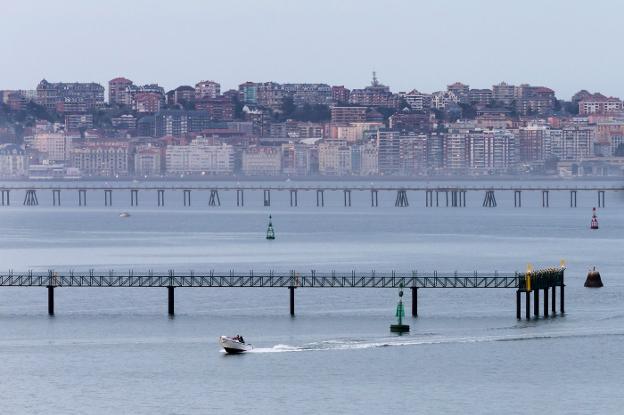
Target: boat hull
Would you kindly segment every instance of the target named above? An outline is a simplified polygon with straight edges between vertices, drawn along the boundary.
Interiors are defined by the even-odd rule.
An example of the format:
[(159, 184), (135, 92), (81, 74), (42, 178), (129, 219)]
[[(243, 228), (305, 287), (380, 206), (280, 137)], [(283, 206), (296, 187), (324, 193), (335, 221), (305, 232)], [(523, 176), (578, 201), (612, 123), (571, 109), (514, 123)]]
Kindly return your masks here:
[(225, 336), (221, 336), (219, 339), (219, 343), (228, 354), (240, 354), (248, 351), (252, 349), (252, 346), (248, 344), (242, 343), (232, 338)]

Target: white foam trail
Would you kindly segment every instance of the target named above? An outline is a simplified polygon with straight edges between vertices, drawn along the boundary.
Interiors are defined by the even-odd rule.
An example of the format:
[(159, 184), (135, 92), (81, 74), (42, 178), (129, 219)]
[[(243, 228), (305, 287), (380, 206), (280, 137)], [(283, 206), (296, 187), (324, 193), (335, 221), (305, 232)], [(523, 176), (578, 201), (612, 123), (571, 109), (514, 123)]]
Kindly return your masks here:
[(386, 347), (393, 347), (441, 344), (452, 344), (508, 341), (539, 340), (559, 338), (595, 336), (619, 336), (624, 335), (624, 330), (616, 331), (608, 331), (592, 330), (557, 331), (544, 333), (501, 335), (499, 336), (459, 336), (453, 337), (437, 336), (433, 336), (425, 338), (416, 338), (412, 339), (406, 338), (386, 338), (375, 341), (347, 340), (328, 340), (320, 342), (311, 343), (301, 346), (293, 346), (281, 344), (266, 348), (257, 348), (252, 350), (253, 353), (276, 353), (291, 352), (324, 351), (357, 350)]

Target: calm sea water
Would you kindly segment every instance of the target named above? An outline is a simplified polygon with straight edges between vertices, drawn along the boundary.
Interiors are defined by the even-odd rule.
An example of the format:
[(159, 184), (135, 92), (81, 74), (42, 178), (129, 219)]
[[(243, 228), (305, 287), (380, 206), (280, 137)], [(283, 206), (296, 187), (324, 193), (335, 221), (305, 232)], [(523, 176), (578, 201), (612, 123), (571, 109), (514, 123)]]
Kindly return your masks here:
[[(40, 413), (131, 414), (202, 414), (232, 411), (255, 414), (386, 413), (508, 413), (621, 414), (623, 405), (624, 282), (621, 265), (624, 242), (624, 198), (608, 192), (606, 209), (599, 209), (600, 231), (588, 230), (596, 193), (579, 193), (577, 209), (568, 208), (569, 193), (551, 193), (551, 208), (541, 208), (541, 194), (523, 193), (523, 209), (513, 209), (513, 193), (497, 194), (499, 208), (481, 208), (483, 193), (468, 193), (468, 208), (424, 208), (424, 194), (410, 194), (410, 208), (394, 208), (394, 194), (382, 193), (379, 208), (371, 208), (368, 192), (353, 193), (352, 208), (342, 207), (342, 193), (325, 193), (326, 208), (316, 208), (314, 192), (299, 193), (299, 208), (288, 206), (288, 192), (274, 192), (271, 209), (261, 206), (262, 193), (246, 193), (245, 208), (235, 208), (235, 194), (221, 194), (222, 207), (208, 208), (208, 194), (193, 193), (193, 207), (182, 208), (182, 192), (167, 193), (167, 207), (156, 209), (156, 193), (141, 192), (139, 207), (129, 207), (129, 193), (114, 193), (115, 207), (103, 208), (103, 193), (89, 193), (89, 207), (77, 207), (77, 194), (63, 192), (63, 208), (51, 207), (50, 194), (39, 194), (40, 207), (21, 207), (23, 195), (13, 194), (13, 206), (0, 208), (0, 269), (45, 269), (186, 270), (359, 270), (522, 271), (529, 262), (537, 268), (567, 262), (566, 315), (530, 321), (515, 320), (515, 290), (419, 290), (419, 318), (408, 318), (412, 333), (401, 337), (389, 334), (397, 298), (395, 289), (297, 289), (295, 318), (289, 317), (287, 289), (177, 289), (175, 319), (166, 316), (166, 289), (56, 289), (56, 317), (48, 318), (45, 288), (0, 288), (0, 392), (3, 414)], [(257, 348), (245, 356), (228, 356), (218, 350), (218, 335), (241, 333)], [(582, 288), (588, 268), (597, 265), (607, 286), (598, 290)], [(277, 240), (264, 240), (268, 214), (273, 214)], [(120, 211), (131, 212), (131, 218), (119, 218)]]

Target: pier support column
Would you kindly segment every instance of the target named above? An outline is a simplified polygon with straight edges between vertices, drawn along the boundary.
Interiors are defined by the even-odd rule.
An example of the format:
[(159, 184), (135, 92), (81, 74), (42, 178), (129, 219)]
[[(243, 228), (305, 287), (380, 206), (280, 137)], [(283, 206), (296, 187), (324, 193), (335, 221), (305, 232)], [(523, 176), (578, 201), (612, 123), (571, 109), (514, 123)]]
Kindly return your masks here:
[(220, 206), (220, 200), (219, 196), (218, 191), (217, 189), (213, 189), (210, 191), (209, 206), (215, 207), (213, 206)]
[(598, 193), (598, 207), (600, 208), (604, 208), (605, 206), (605, 191), (603, 190), (599, 190)]
[(545, 289), (544, 287), (544, 317), (548, 317), (549, 313), (549, 309), (548, 305), (549, 299), (548, 293), (549, 295), (548, 288), (547, 286)]
[(516, 316), (519, 321), (521, 318), (521, 291), (519, 290), (517, 290), (516, 295)]
[(554, 316), (555, 313), (556, 315), (556, 286), (554, 286), (552, 287), (551, 310)]
[(55, 315), (54, 314), (54, 286), (47, 286), (48, 296), (48, 314), (51, 316)]
[(138, 189), (131, 189), (131, 194), (130, 192), (131, 200), (131, 206), (138, 206)]
[(242, 189), (237, 189), (236, 193), (237, 197), (237, 206), (242, 207), (244, 206), (244, 190)]
[(61, 190), (59, 189), (53, 189), (52, 192), (53, 206), (60, 206), (61, 204), (61, 199), (60, 194)]
[(521, 200), (522, 194), (523, 193), (519, 190), (514, 190), (514, 207), (520, 208), (522, 204), (522, 198)]
[(10, 205), (10, 201), (9, 197), (10, 191), (8, 190), (4, 190), (4, 188), (1, 192), (1, 205), (4, 206), (8, 206)]
[(291, 316), (295, 316), (295, 297), (294, 293), (295, 288), (294, 286), (290, 286), (288, 287), (289, 291), (289, 302), (290, 314)]
[[(319, 207), (324, 207), (324, 190), (321, 189), (317, 189), (316, 192), (316, 206)], [(345, 207), (346, 205), (346, 195), (345, 197)]]
[(525, 294), (525, 316), (527, 320), (530, 320), (531, 316), (530, 315), (530, 291), (526, 291)]
[(560, 287), (560, 311), (562, 315), (565, 311), (564, 310), (564, 300), (565, 296), (564, 293), (564, 289), (565, 285), (562, 284)]
[(104, 192), (104, 198), (105, 206), (112, 206), (112, 189), (105, 189)]
[(378, 207), (378, 190), (374, 189), (372, 189), (371, 192), (371, 207)]
[(497, 206), (497, 202), (496, 202), (494, 190), (487, 190), (484, 199), (483, 203), (483, 207), (495, 207)]
[(165, 205), (165, 190), (163, 189), (158, 189), (157, 192), (157, 206), (160, 207), (164, 207)]
[(263, 191), (264, 201), (264, 206), (267, 207), (271, 205), (271, 202), (270, 189), (266, 189)]
[(168, 313), (171, 317), (172, 316), (174, 315), (175, 301), (175, 296), (174, 291), (175, 287), (173, 286), (169, 286), (167, 287), (168, 295)]
[(549, 191), (547, 190), (542, 190), (542, 207), (549, 207)]
[[(26, 191), (25, 198), (23, 204), (26, 206), (36, 206), (38, 205), (38, 201), (35, 189), (29, 189)], [(8, 200), (8, 195), (7, 197), (7, 202)]]
[(411, 291), (412, 309), (412, 316), (417, 318), (418, 314), (418, 288), (416, 287), (411, 287)]
[(344, 206), (347, 207), (351, 207), (351, 190), (349, 189), (345, 189), (344, 192)]
[(572, 190), (571, 192), (570, 190), (570, 205), (571, 209), (572, 207), (576, 208), (577, 206), (577, 192), (576, 190)]
[(536, 318), (539, 317), (539, 288), (537, 288), (533, 290), (534, 296), (534, 315)]
[(86, 189), (79, 189), (78, 192), (78, 198), (79, 206), (86, 206), (87, 204), (87, 193)]
[(426, 198), (426, 202), (425, 207), (432, 207), (433, 205), (433, 191), (431, 190), (426, 190), (425, 196)]
[(298, 193), (296, 189), (290, 189), (290, 206), (293, 207), (297, 207), (298, 205)]
[[(189, 189), (184, 189), (183, 192), (183, 204), (185, 207), (188, 206), (190, 207), (191, 205), (191, 190)], [(237, 194), (237, 203), (238, 201), (238, 192)]]
[(396, 208), (397, 207), (407, 207), (410, 205), (409, 204), (406, 191), (407, 190), (401, 189), (397, 191), (397, 195), (395, 203)]

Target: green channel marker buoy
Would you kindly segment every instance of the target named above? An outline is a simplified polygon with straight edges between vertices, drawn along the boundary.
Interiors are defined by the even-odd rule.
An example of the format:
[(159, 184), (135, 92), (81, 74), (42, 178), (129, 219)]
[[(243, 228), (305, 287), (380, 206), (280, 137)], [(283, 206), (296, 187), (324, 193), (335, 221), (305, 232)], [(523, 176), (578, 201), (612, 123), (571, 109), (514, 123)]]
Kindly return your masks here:
[(399, 300), (397, 306), (395, 315), (397, 318), (397, 324), (392, 324), (390, 327), (390, 331), (396, 333), (402, 333), (409, 332), (410, 328), (409, 325), (403, 324), (403, 319), (405, 316), (404, 306), (402, 302), (403, 290), (403, 285), (401, 282), (399, 293)]
[(272, 217), (270, 214), (269, 218), (269, 222), (267, 230), (266, 239), (269, 240), (274, 240), (275, 238), (275, 234), (274, 229), (272, 223)]

